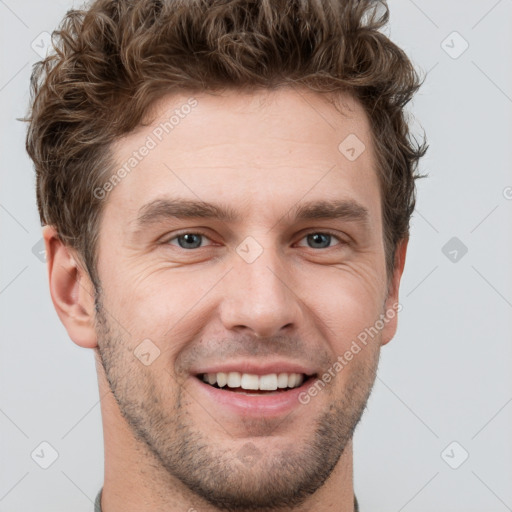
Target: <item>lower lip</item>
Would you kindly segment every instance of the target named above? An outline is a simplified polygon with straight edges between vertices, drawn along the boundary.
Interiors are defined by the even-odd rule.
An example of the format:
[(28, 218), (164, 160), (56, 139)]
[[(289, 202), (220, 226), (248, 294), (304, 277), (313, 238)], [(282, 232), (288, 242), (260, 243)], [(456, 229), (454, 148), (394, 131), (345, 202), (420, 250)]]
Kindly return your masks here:
[(213, 402), (228, 410), (229, 410), (240, 416), (247, 416), (251, 417), (256, 416), (277, 417), (290, 412), (302, 404), (299, 400), (300, 394), (306, 391), (314, 380), (313, 378), (306, 379), (301, 386), (289, 390), (266, 395), (262, 394), (247, 395), (214, 387), (195, 377), (191, 377), (194, 386), (198, 386), (199, 392), (207, 396), (208, 402)]

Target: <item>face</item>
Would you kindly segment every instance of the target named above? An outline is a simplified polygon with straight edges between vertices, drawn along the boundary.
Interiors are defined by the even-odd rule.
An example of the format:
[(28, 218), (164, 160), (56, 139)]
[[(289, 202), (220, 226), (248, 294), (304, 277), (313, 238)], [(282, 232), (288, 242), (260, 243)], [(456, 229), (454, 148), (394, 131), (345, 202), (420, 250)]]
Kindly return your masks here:
[[(342, 114), (317, 93), (284, 89), (268, 92), (166, 97), (155, 106), (153, 122), (122, 139), (112, 148), (118, 169), (125, 167), (114, 187), (109, 187), (100, 228), (97, 271), (101, 282), (96, 326), (99, 352), (111, 390), (133, 434), (152, 452), (168, 475), (219, 509), (274, 509), (298, 505), (322, 486), (337, 464), (361, 416), (373, 384), (381, 345), (393, 336), (397, 320), (381, 321), (397, 298), (388, 291), (382, 230), (381, 201), (368, 120), (359, 104), (347, 97)], [(372, 336), (361, 336), (373, 327)]]

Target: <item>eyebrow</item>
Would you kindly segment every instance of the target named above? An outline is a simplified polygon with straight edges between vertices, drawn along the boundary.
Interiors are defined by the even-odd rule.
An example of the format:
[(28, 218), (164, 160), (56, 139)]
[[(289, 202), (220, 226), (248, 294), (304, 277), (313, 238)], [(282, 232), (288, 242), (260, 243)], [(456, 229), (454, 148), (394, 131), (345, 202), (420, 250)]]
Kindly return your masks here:
[[(230, 206), (200, 201), (184, 199), (169, 199), (165, 198), (152, 201), (142, 206), (139, 210), (139, 214), (136, 221), (137, 230), (146, 228), (153, 224), (170, 219), (214, 219), (229, 223), (234, 223), (240, 220), (240, 214)], [(367, 208), (352, 199), (322, 200), (304, 202), (290, 209), (282, 218), (298, 221), (338, 219), (368, 224), (370, 215)]]

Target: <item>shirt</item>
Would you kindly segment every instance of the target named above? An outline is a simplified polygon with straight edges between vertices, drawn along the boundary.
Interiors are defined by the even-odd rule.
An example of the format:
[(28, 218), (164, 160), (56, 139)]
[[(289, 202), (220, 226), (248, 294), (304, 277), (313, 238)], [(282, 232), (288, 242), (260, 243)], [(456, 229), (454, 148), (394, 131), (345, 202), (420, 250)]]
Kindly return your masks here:
[[(95, 503), (94, 512), (102, 512), (101, 505), (101, 500), (102, 488), (101, 488), (96, 497)], [(354, 512), (359, 512), (359, 508), (356, 496), (354, 494)]]

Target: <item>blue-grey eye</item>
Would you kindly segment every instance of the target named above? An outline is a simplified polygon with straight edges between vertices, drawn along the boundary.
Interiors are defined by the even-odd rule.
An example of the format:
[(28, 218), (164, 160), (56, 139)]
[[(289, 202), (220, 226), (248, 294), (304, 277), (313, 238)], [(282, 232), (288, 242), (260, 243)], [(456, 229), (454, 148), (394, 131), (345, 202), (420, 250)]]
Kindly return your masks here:
[[(188, 233), (175, 237), (178, 241), (180, 247), (186, 249), (192, 249), (200, 247), (201, 245), (203, 235), (194, 233)], [(182, 242), (183, 239), (183, 244)]]
[(312, 248), (325, 248), (329, 247), (331, 240), (331, 235), (324, 233), (315, 233), (307, 235), (308, 243), (313, 243)]

